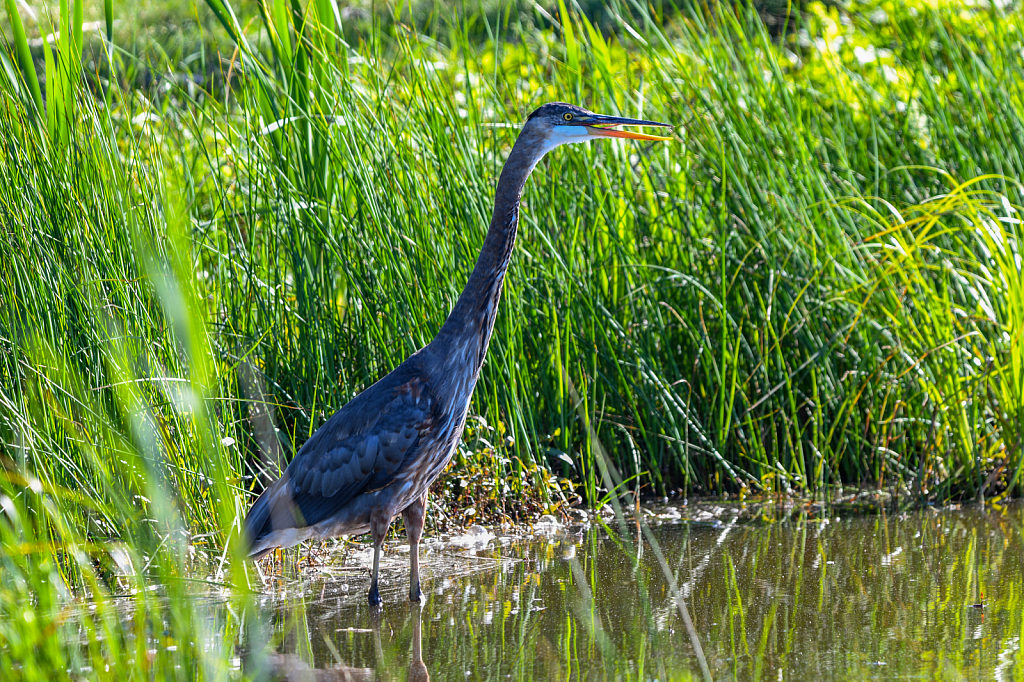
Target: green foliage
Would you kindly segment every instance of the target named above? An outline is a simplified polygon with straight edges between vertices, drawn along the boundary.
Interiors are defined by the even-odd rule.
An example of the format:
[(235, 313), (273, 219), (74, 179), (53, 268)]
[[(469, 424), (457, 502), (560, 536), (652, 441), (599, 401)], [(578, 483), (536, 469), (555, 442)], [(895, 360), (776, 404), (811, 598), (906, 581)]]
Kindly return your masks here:
[[(76, 95), (75, 90), (81, 79), (83, 35), (83, 0), (61, 0), (59, 9), (60, 33), (53, 29), (50, 35), (44, 37), (42, 43), (45, 66), (45, 82), (47, 86), (45, 110), (47, 132), (50, 140), (62, 148), (68, 145), (75, 112)], [(5, 5), (13, 32), (14, 47), (21, 71), (22, 81), (28, 88), (31, 98), (27, 104), (32, 114), (42, 113), (44, 109), (43, 95), (39, 85), (28, 39), (15, 2), (11, 0), (6, 0)], [(18, 81), (9, 73), (10, 80), (8, 84), (16, 91), (20, 89)], [(50, 47), (51, 40), (56, 50), (56, 56)]]
[(13, 35), (14, 47), (16, 51), (18, 63), (20, 67), (26, 84), (31, 92), (32, 102), (36, 111), (43, 111), (42, 95), (40, 90), (35, 68), (24, 27), (16, 7), (15, 0), (5, 0), (5, 5), (11, 24)]

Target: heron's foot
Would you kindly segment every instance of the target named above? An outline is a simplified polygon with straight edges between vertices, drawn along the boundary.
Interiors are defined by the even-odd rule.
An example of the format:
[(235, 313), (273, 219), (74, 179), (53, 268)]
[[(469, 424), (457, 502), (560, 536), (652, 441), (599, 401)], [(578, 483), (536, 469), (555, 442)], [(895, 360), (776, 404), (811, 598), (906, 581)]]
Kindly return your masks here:
[(368, 601), (371, 606), (380, 606), (384, 603), (379, 593), (378, 587), (377, 583), (373, 583), (368, 594)]
[(410, 601), (418, 603), (422, 601), (422, 593), (420, 587), (418, 583), (415, 584), (410, 587), (409, 597)]

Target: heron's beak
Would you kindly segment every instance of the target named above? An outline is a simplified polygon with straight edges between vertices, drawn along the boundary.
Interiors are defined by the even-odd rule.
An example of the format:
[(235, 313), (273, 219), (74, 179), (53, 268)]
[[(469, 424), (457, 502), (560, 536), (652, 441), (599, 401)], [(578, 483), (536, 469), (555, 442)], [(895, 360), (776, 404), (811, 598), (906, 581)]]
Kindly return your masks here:
[(668, 124), (654, 121), (595, 115), (592, 122), (587, 120), (584, 124), (589, 135), (600, 137), (612, 137), (651, 141), (669, 141), (673, 138), (668, 137), (615, 129), (616, 126), (647, 126), (669, 128), (673, 127)]

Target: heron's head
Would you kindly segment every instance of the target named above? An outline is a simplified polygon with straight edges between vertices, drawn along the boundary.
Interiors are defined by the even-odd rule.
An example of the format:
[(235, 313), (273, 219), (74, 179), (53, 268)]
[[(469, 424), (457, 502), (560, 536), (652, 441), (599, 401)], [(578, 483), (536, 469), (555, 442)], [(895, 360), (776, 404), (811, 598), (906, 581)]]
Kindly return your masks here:
[(618, 129), (619, 126), (649, 126), (671, 128), (669, 124), (654, 121), (626, 118), (597, 114), (580, 107), (560, 102), (556, 102), (543, 105), (530, 114), (522, 133), (539, 139), (544, 153), (562, 144), (585, 142), (597, 139), (611, 137), (653, 141), (666, 141), (672, 138)]

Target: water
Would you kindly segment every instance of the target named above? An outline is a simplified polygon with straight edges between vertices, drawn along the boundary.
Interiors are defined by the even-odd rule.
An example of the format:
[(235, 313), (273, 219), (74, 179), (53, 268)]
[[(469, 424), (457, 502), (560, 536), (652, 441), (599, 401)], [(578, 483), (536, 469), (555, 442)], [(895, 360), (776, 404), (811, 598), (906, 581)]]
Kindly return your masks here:
[[(799, 680), (928, 679), (1024, 679), (1024, 658), (1020, 640), (1024, 626), (1024, 506), (983, 513), (980, 509), (928, 510), (900, 515), (818, 519), (797, 510), (781, 518), (776, 507), (723, 506), (647, 511), (646, 519), (683, 596), (713, 679)], [(352, 552), (302, 569), (299, 579), (277, 579), (260, 605), (265, 617), (262, 636), (274, 654), (262, 664), (294, 679), (451, 680), (656, 680), (702, 679), (696, 653), (655, 552), (632, 521), (624, 534), (612, 519), (613, 533), (599, 527), (550, 528), (530, 536), (485, 538), (470, 547), (435, 544), (423, 551), (426, 601), (421, 607), (407, 602), (407, 553), (394, 544), (384, 567), (383, 609), (378, 615), (365, 604), (367, 552)], [(251, 672), (256, 658), (241, 663)]]

